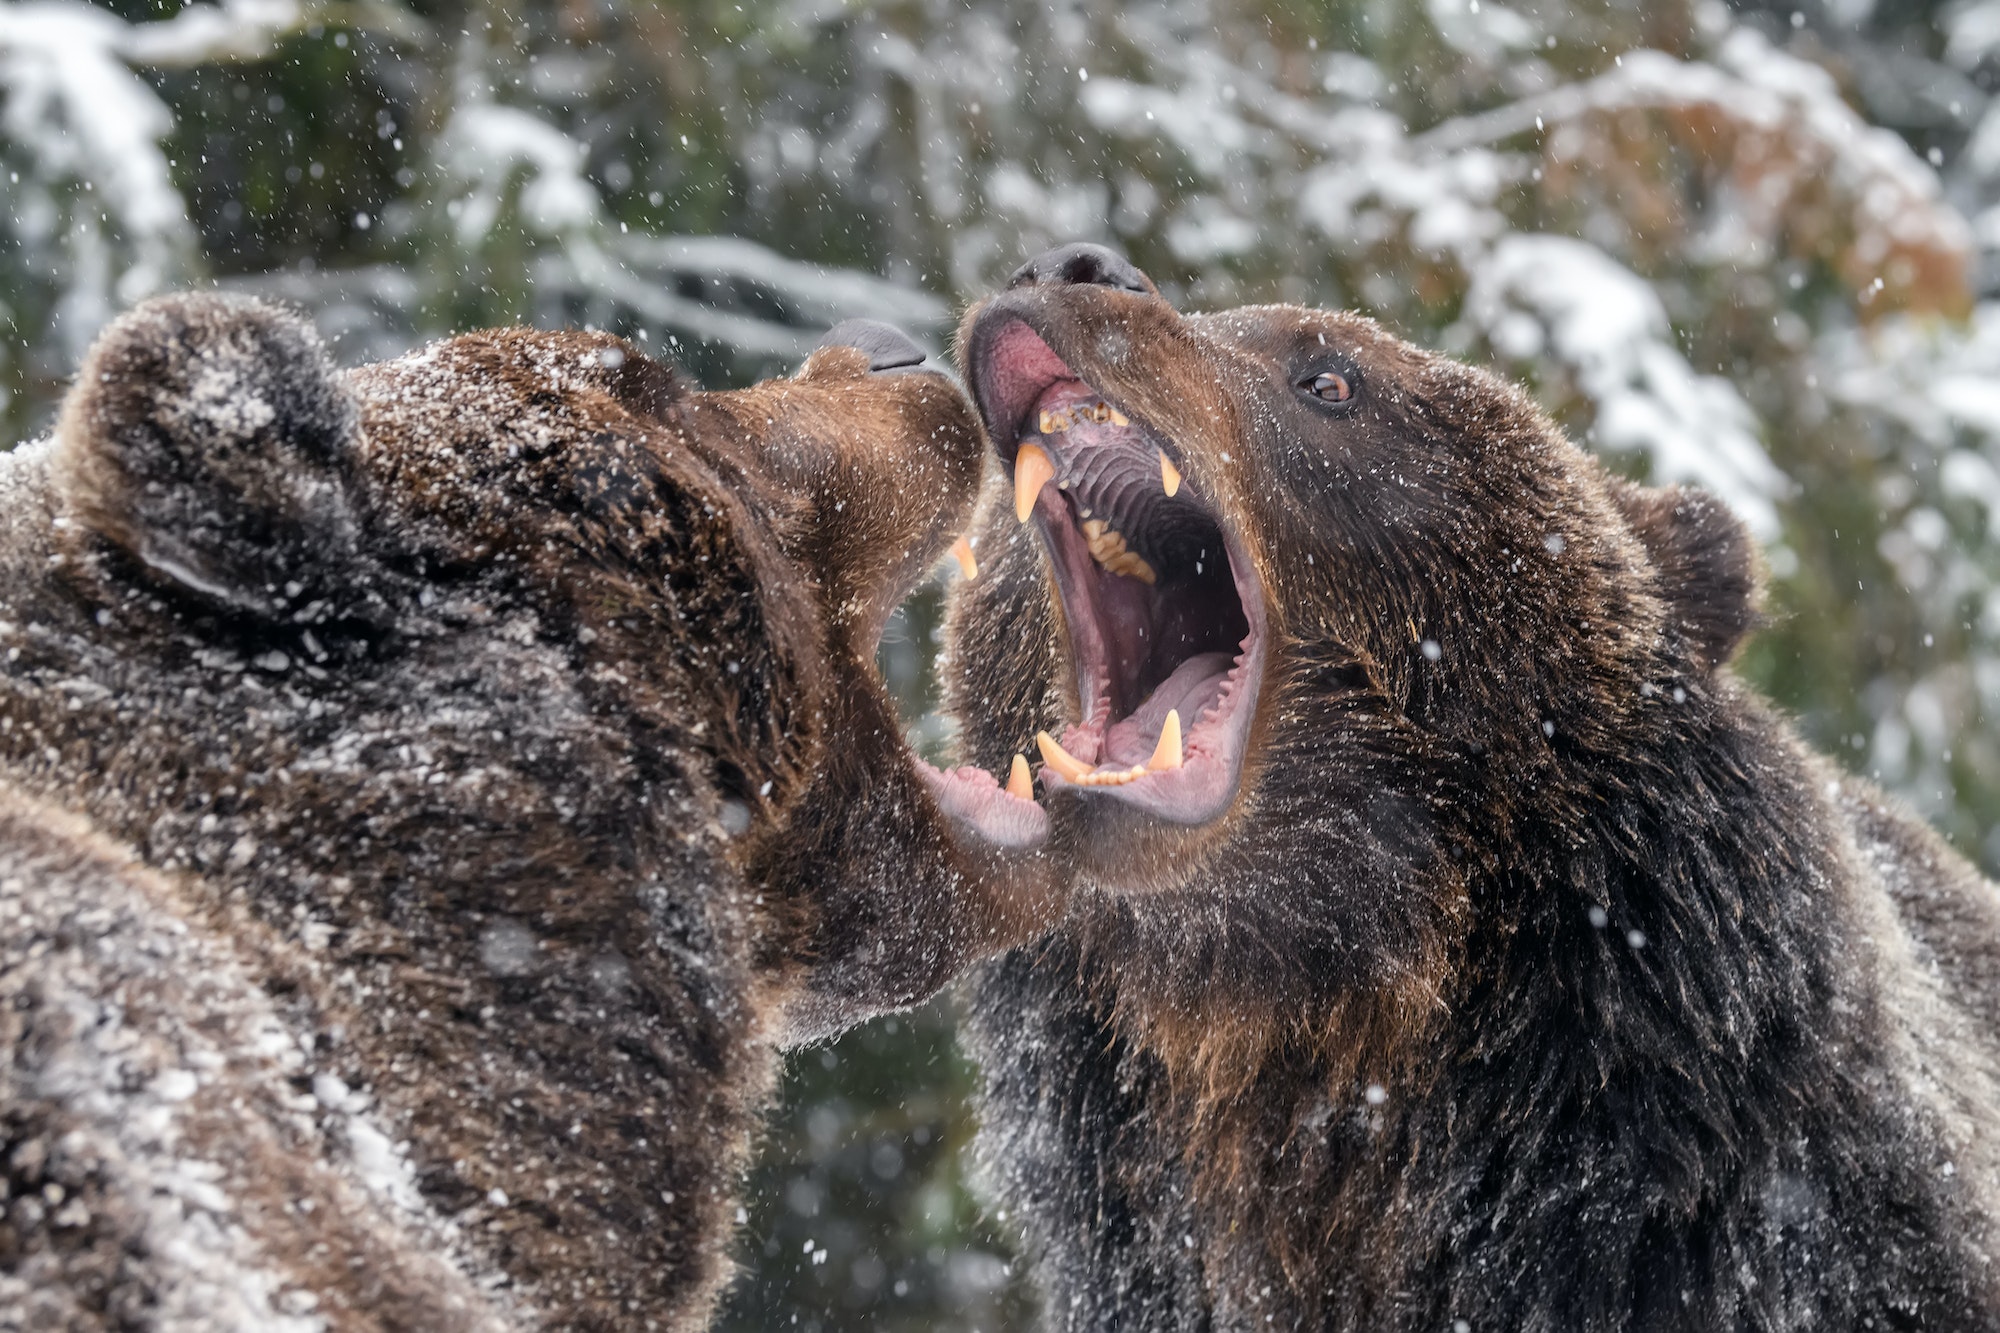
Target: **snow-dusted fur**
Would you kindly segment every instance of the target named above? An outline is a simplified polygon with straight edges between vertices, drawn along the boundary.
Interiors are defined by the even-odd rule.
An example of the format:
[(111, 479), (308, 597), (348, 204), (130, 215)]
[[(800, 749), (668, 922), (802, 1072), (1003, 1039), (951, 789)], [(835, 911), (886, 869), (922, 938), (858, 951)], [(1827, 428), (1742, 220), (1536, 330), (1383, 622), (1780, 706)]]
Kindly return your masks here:
[(5, 1142), (6, 1215), (0, 1229), (0, 1330), (171, 1328), (307, 1333), (331, 1326), (473, 1330), (511, 1327), (508, 1297), (468, 1278), (481, 1268), (455, 1227), (420, 1202), (410, 1169), (369, 1100), (329, 1074), (260, 982), (267, 940), (255, 924), (239, 921), (227, 940), (173, 886), (71, 813), (9, 792), (0, 797), (0, 1048), (0, 1140)]
[[(1061, 930), (976, 972), (967, 1040), (985, 1070), (980, 1153), (999, 1202), (1023, 1226), (1050, 1329), (1510, 1330), (1958, 1330), (2000, 1328), (2000, 892), (1894, 802), (1815, 755), (1726, 665), (1756, 617), (1755, 557), (1741, 526), (1706, 495), (1625, 484), (1569, 443), (1518, 391), (1349, 316), (1278, 306), (1183, 317), (1152, 293), (1075, 278), (1025, 281), (998, 299), (1106, 398), (1154, 430), (1240, 542), (1268, 599), (1270, 656), (1240, 798), (1208, 826), (1173, 827), (1076, 788), (1049, 799), (1057, 855), (1074, 859), (1084, 879)], [(1068, 645), (1036, 538), (995, 502), (981, 540), (986, 577), (955, 596), (947, 679), (974, 760), (994, 764), (1075, 709)], [(1295, 388), (1331, 364), (1357, 387), (1351, 404), (1328, 411)]]
[(934, 373), (876, 374), (855, 347), (823, 349), (798, 377), (732, 393), (694, 394), (632, 346), (602, 335), (501, 331), (460, 337), (403, 360), (338, 374), (297, 319), (255, 303), (186, 296), (145, 305), (105, 333), (81, 373), (52, 439), (0, 458), (0, 1329), (636, 1329), (698, 1327), (725, 1277), (737, 1179), (779, 1041), (929, 995), (969, 959), (1020, 936), (1015, 902), (929, 800), (872, 663), (881, 620), (951, 540), (969, 508), (982, 463), (978, 426), (955, 388)]

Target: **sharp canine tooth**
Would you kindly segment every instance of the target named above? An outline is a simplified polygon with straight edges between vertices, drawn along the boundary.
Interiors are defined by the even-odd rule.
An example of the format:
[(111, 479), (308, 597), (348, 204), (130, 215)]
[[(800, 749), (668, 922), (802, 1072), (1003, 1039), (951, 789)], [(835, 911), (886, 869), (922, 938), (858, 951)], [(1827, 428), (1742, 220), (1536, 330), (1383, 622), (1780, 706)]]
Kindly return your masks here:
[(1091, 767), (1067, 753), (1045, 730), (1036, 735), (1036, 742), (1045, 764), (1066, 780), (1076, 782), (1092, 771)]
[(1181, 473), (1164, 453), (1161, 453), (1160, 458), (1163, 487), (1167, 497), (1171, 498), (1176, 495), (1182, 481)]
[(1170, 710), (1167, 715), (1154, 752), (1145, 765), (1148, 771), (1165, 771), (1179, 769), (1183, 762), (1181, 727), (1178, 710)]
[(965, 579), (972, 580), (977, 577), (977, 562), (969, 540), (962, 536), (951, 546), (951, 554), (957, 562)]
[(1017, 753), (1013, 758), (1008, 779), (1005, 786), (1007, 793), (1017, 799), (1027, 801), (1033, 801), (1032, 778), (1025, 756)]
[(1055, 469), (1047, 454), (1040, 447), (1030, 444), (1023, 444), (1018, 451), (1014, 478), (1017, 519), (1025, 523), (1032, 512), (1041, 489), (1055, 474)]

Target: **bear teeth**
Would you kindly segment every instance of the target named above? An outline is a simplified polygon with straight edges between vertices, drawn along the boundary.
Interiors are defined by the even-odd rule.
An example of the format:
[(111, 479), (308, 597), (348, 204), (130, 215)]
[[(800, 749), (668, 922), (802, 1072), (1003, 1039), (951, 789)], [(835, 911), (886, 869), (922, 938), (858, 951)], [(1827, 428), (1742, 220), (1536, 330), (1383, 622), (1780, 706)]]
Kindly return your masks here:
[(1102, 567), (1113, 573), (1136, 578), (1150, 585), (1156, 583), (1158, 577), (1150, 564), (1134, 552), (1128, 550), (1124, 537), (1100, 519), (1087, 519), (1082, 525), (1088, 547), (1094, 560)]
[(969, 581), (976, 579), (978, 570), (976, 558), (973, 548), (968, 538), (960, 536), (950, 548), (950, 553), (958, 565), (964, 578)]
[(1177, 709), (1170, 709), (1167, 714), (1154, 752), (1144, 767), (1150, 771), (1169, 771), (1181, 768), (1184, 762), (1180, 718)]
[(1025, 523), (1032, 513), (1041, 490), (1055, 475), (1055, 467), (1045, 451), (1036, 445), (1023, 444), (1018, 451), (1015, 468), (1015, 505), (1018, 521)]
[(1033, 801), (1032, 777), (1024, 755), (1016, 754), (1013, 758), (1005, 788), (1008, 794), (1019, 800)]
[(1036, 742), (1046, 765), (1066, 781), (1077, 786), (1093, 787), (1126, 785), (1145, 775), (1151, 770), (1144, 764), (1125, 769), (1097, 770), (1071, 755), (1045, 731), (1037, 733)]
[[(1178, 710), (1169, 710), (1153, 755), (1144, 763), (1127, 768), (1097, 769), (1071, 755), (1045, 731), (1037, 733), (1036, 742), (1045, 763), (1066, 781), (1074, 785), (1088, 787), (1123, 786), (1149, 774), (1176, 770), (1182, 767), (1184, 760), (1181, 727)], [(1017, 755), (1015, 761), (1017, 775), (1026, 772), (1025, 761)]]
[(1124, 427), (1130, 424), (1129, 418), (1108, 404), (1099, 401), (1066, 409), (1040, 410), (1038, 418), (1038, 432), (1045, 436), (1070, 430), (1078, 421)]

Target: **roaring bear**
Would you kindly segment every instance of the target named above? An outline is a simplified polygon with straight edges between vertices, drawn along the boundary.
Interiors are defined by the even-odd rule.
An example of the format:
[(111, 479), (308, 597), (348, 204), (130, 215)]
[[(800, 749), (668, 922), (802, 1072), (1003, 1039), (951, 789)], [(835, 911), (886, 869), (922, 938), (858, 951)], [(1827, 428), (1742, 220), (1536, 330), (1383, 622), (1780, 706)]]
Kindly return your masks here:
[(958, 389), (886, 325), (843, 326), (796, 376), (733, 392), (694, 392), (633, 345), (603, 334), (512, 330), (461, 336), (391, 363), (338, 372), (302, 321), (252, 301), (190, 295), (150, 303), (110, 327), (86, 361), (51, 439), (0, 457), (0, 1327), (46, 1329), (623, 1329), (700, 1327), (726, 1274), (738, 1177), (779, 1046), (930, 995), (972, 961), (1023, 939), (1055, 909), (1039, 807), (982, 773), (934, 771), (909, 752), (873, 659), (886, 616), (963, 530), (986, 462), (982, 433)]
[(1127, 261), (1099, 247), (1073, 246), (1034, 259), (961, 327), (960, 361), (1015, 495), (981, 516), (983, 579), (953, 595), (947, 692), (976, 762), (1039, 743), (1053, 854), (1081, 876), (1055, 935), (975, 969), (967, 1039), (984, 1069), (983, 1170), (1026, 1236), (1053, 1328), (1415, 1330), (1975, 1329), (2000, 1327), (2000, 895), (1894, 801), (1815, 754), (1728, 667), (1758, 615), (1758, 559), (1744, 529), (1709, 495), (1620, 480), (1570, 443), (1518, 390), (1349, 315), (1279, 305), (1182, 315)]

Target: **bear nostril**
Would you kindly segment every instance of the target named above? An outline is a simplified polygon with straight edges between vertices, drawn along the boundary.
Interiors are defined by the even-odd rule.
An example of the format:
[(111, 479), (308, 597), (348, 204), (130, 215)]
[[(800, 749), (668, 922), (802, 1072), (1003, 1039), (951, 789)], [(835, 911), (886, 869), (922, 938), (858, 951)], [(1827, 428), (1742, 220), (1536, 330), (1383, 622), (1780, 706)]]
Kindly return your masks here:
[(817, 344), (817, 348), (840, 346), (854, 347), (869, 355), (869, 370), (878, 372), (920, 366), (927, 358), (925, 350), (905, 333), (889, 324), (867, 319), (848, 319), (830, 329)]
[(1157, 295), (1157, 290), (1147, 276), (1127, 259), (1103, 245), (1079, 242), (1051, 249), (1023, 264), (1008, 280), (1008, 288), (1047, 284), (1101, 285), (1145, 295)]

